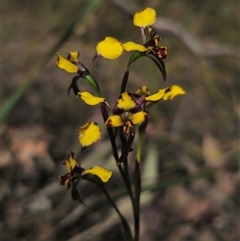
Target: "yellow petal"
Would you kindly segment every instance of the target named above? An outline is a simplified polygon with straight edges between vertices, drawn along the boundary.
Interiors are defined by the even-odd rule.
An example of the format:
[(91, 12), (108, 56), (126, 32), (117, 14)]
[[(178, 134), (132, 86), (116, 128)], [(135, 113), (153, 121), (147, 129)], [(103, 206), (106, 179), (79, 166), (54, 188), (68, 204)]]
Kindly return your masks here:
[(164, 96), (163, 95), (163, 100), (170, 100), (174, 98), (175, 96), (180, 95), (184, 95), (185, 93), (185, 92), (181, 87), (177, 85), (173, 85), (170, 89), (170, 91), (166, 92)]
[(112, 175), (112, 172), (100, 166), (95, 166), (89, 169), (85, 169), (82, 173), (82, 176), (88, 174), (96, 175), (97, 176), (101, 179), (101, 181), (105, 183), (108, 182)]
[(142, 111), (141, 111), (139, 112), (138, 112), (132, 115), (132, 123), (134, 124), (138, 124), (150, 118), (148, 114)]
[(105, 124), (107, 128), (110, 127), (118, 127), (122, 125), (123, 125), (123, 123), (121, 117), (117, 115), (113, 115), (111, 116), (107, 119)]
[(109, 117), (107, 118), (109, 119), (107, 119), (105, 124), (107, 128), (110, 127), (115, 127), (122, 126), (123, 124), (121, 117), (117, 115), (113, 115)]
[(68, 59), (70, 62), (79, 62), (79, 58), (80, 54), (78, 51), (72, 51), (74, 52), (69, 52)]
[(101, 136), (101, 131), (97, 123), (95, 122), (89, 122), (83, 126), (79, 128), (78, 133), (78, 135), (79, 141), (82, 147), (85, 147), (90, 145), (99, 140)]
[(71, 172), (71, 165), (69, 161), (65, 161), (62, 163), (64, 163), (68, 172)]
[(124, 50), (127, 51), (137, 51), (144, 52), (148, 50), (144, 47), (144, 46), (130, 41), (130, 42), (123, 43), (122, 45)]
[(123, 92), (125, 93), (122, 93), (117, 102), (117, 107), (123, 110), (130, 110), (136, 106), (136, 104), (134, 100), (133, 100), (131, 96), (128, 92)]
[(69, 159), (63, 162), (64, 165), (65, 163), (67, 171), (70, 172), (71, 172), (76, 165), (77, 163), (73, 156), (74, 155), (70, 150), (69, 153)]
[(138, 12), (134, 15), (133, 22), (135, 26), (141, 27), (145, 28), (146, 26), (154, 24), (156, 20), (156, 11), (154, 9), (150, 8), (146, 8), (146, 9), (140, 12)]
[(141, 96), (149, 96), (151, 93), (147, 87), (146, 86), (142, 86), (142, 87), (138, 89), (135, 93)]
[(115, 59), (119, 57), (122, 53), (123, 52), (123, 48), (121, 44), (117, 39), (110, 37), (106, 37), (104, 41), (99, 42), (96, 48), (97, 52), (97, 54), (103, 56), (104, 58), (111, 59)]
[(91, 105), (96, 105), (102, 102), (104, 102), (105, 99), (101, 97), (97, 97), (92, 95), (91, 93), (87, 92), (79, 92), (78, 95), (86, 104)]
[(158, 101), (163, 98), (167, 90), (168, 92), (169, 88), (163, 88), (165, 89), (161, 89), (156, 93), (152, 95), (145, 97), (145, 100), (148, 101)]
[(56, 63), (59, 68), (64, 70), (69, 73), (77, 73), (78, 71), (78, 67), (72, 63), (68, 60), (63, 57), (57, 53), (56, 54), (58, 57), (57, 63)]

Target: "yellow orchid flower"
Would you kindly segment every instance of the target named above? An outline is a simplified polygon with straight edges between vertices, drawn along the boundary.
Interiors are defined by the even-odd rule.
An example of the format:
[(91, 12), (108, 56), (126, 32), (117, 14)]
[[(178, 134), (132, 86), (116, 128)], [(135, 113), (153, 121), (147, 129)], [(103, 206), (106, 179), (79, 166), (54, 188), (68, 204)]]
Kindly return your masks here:
[(106, 127), (116, 127), (123, 126), (125, 134), (126, 133), (127, 134), (130, 127), (134, 132), (134, 125), (139, 124), (144, 121), (149, 119), (150, 118), (148, 114), (146, 112), (142, 111), (142, 107), (141, 102), (142, 104), (144, 99), (140, 98), (139, 103), (138, 101), (138, 97), (133, 94), (127, 92), (123, 92), (118, 99), (116, 104), (113, 109), (113, 115), (108, 118), (105, 123)]
[(156, 93), (150, 95), (150, 92), (146, 86), (144, 86), (138, 90), (136, 94), (132, 94), (127, 92), (122, 93), (118, 99), (116, 104), (113, 109), (113, 115), (108, 118), (105, 124), (107, 128), (110, 127), (116, 127), (123, 126), (127, 134), (129, 127), (134, 129), (134, 125), (139, 124), (144, 121), (148, 120), (150, 118), (148, 114), (144, 111), (145, 107), (149, 105), (152, 102), (156, 102), (160, 100), (165, 100), (172, 99), (178, 95), (182, 95), (186, 92), (179, 86), (175, 85), (174, 86), (161, 89)]
[(95, 166), (88, 169), (85, 169), (77, 165), (77, 163), (75, 159), (74, 158), (74, 153), (71, 151), (69, 151), (69, 156), (68, 160), (64, 161), (63, 164), (66, 165), (66, 168), (68, 172), (59, 176), (61, 186), (66, 184), (68, 187), (68, 189), (73, 186), (74, 181), (79, 181), (83, 179), (87, 179), (88, 181), (87, 175), (93, 175), (98, 177), (101, 181), (101, 182), (105, 183), (109, 181), (112, 175), (112, 172), (100, 166)]

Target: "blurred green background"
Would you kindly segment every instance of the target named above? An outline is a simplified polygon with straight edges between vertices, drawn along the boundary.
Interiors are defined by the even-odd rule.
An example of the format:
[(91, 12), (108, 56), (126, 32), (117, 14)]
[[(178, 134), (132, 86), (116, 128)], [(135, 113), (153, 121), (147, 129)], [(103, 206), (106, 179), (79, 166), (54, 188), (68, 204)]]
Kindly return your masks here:
[[(167, 72), (167, 81), (163, 82), (160, 72), (153, 63), (144, 57), (132, 65), (129, 80), (128, 91), (133, 92), (145, 83), (153, 93), (161, 88), (177, 84), (186, 89), (186, 94), (171, 101), (160, 102), (150, 110), (151, 120), (146, 131), (144, 154), (144, 160), (142, 164), (143, 184), (141, 219), (141, 240), (155, 241), (207, 241), (239, 241), (239, 58), (239, 1), (210, 0), (196, 1), (184, 0), (160, 1), (112, 0), (50, 1), (10, 0), (2, 2), (2, 38), (1, 131), (1, 241), (32, 241), (123, 240), (122, 229), (119, 219), (94, 185), (82, 182), (80, 188), (86, 207), (72, 200), (70, 191), (58, 183), (58, 175), (65, 172), (62, 162), (66, 157), (69, 149), (78, 154), (80, 149), (77, 137), (77, 129), (88, 121), (97, 121), (102, 127), (103, 136), (102, 140), (89, 149), (83, 159), (83, 167), (102, 165), (112, 170), (114, 174), (113, 178), (107, 186), (122, 211), (132, 225), (131, 206), (111, 153), (110, 147), (98, 107), (89, 107), (73, 96), (67, 97), (67, 90), (73, 76), (64, 72), (56, 67), (56, 51), (65, 57), (69, 51), (81, 51), (80, 59), (86, 66), (95, 54), (95, 45), (107, 36), (112, 36), (123, 42), (131, 40), (137, 42), (141, 41), (140, 31), (132, 23), (132, 15), (148, 6), (156, 9), (158, 18), (154, 26), (161, 39), (160, 45), (168, 46), (168, 57), (165, 61)], [(97, 59), (90, 67), (90, 71), (97, 80), (107, 101), (113, 106), (118, 96), (122, 78), (130, 53), (125, 54), (116, 60)], [(81, 90), (91, 90), (85, 82), (79, 80)]]

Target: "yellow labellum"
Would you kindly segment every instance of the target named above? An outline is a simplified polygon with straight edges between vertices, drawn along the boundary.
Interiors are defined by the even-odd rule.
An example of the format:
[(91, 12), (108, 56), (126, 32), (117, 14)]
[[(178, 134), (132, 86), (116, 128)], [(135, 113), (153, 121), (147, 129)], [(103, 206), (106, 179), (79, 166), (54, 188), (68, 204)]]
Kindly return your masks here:
[(112, 37), (106, 37), (104, 40), (98, 43), (96, 48), (97, 52), (97, 54), (103, 56), (104, 58), (111, 59), (115, 59), (119, 57), (122, 53), (123, 52), (123, 48), (120, 42), (116, 39)]
[(175, 96), (180, 95), (184, 95), (185, 93), (185, 92), (181, 87), (177, 85), (173, 85), (170, 89), (171, 89), (170, 91), (166, 92), (164, 96), (163, 95), (163, 100), (170, 100), (174, 98)]
[(82, 173), (82, 176), (88, 174), (96, 175), (97, 176), (101, 179), (101, 181), (105, 183), (108, 182), (112, 175), (112, 172), (100, 166), (95, 166), (89, 169), (85, 169)]
[(64, 161), (64, 163), (66, 166), (67, 171), (70, 172), (71, 172), (76, 165), (77, 164), (75, 159), (71, 156), (70, 156), (68, 160)]
[(130, 42), (123, 43), (122, 45), (124, 50), (127, 51), (137, 51), (144, 52), (148, 50), (142, 45), (138, 44), (137, 44), (133, 42), (130, 41)]
[(56, 63), (59, 68), (64, 70), (69, 73), (77, 73), (78, 71), (78, 67), (60, 55), (61, 54), (56, 53), (56, 54), (58, 57), (58, 59)]
[(82, 147), (85, 147), (90, 145), (99, 140), (101, 136), (101, 132), (100, 128), (96, 122), (89, 122), (83, 126), (79, 128), (78, 133), (78, 135), (79, 141)]
[(156, 19), (156, 11), (154, 9), (150, 8), (146, 8), (146, 9), (140, 12), (138, 12), (134, 15), (133, 22), (135, 26), (142, 27), (144, 28), (155, 23)]
[(104, 102), (105, 99), (102, 97), (97, 97), (92, 95), (91, 93), (87, 92), (79, 92), (78, 95), (86, 104), (91, 105), (96, 105), (102, 102)]

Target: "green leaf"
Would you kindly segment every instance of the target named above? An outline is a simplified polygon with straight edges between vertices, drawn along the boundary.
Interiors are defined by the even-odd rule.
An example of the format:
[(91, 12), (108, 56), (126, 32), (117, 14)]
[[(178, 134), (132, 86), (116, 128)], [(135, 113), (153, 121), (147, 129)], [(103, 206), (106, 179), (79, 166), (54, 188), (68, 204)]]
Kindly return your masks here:
[(127, 221), (118, 208), (108, 192), (104, 185), (102, 185), (102, 189), (108, 200), (110, 204), (111, 204), (118, 214), (122, 222), (125, 234), (125, 237), (127, 241), (133, 241), (133, 239), (132, 235), (131, 230)]
[(72, 198), (72, 199), (76, 201), (77, 200), (81, 202), (83, 205), (84, 203), (78, 191), (77, 186), (82, 180), (83, 179), (78, 179), (74, 181), (71, 192)]
[[(137, 52), (134, 52), (130, 58), (127, 66), (127, 69), (128, 71), (132, 63), (139, 59), (140, 58), (144, 56), (150, 58), (156, 65), (162, 74), (164, 82), (166, 79), (167, 74), (166, 72), (165, 65), (162, 59), (151, 56), (153, 55), (147, 54), (145, 52), (141, 52), (135, 51)], [(124, 80), (125, 76), (123, 79)], [(122, 85), (123, 87), (123, 82)], [(127, 76), (128, 78), (128, 75)]]
[(147, 55), (144, 53), (146, 52), (141, 52), (137, 51), (133, 53), (130, 58), (127, 65), (127, 70), (130, 68), (131, 64), (143, 56)]
[(100, 178), (95, 175), (89, 173), (84, 175), (83, 174), (82, 178), (94, 183), (102, 188), (102, 189), (110, 204), (111, 204), (118, 214), (122, 222), (124, 228), (125, 236), (127, 240), (128, 241), (133, 241), (133, 240), (130, 228), (128, 223), (125, 218), (120, 211), (111, 197)]
[(165, 65), (162, 59), (156, 58), (150, 55), (143, 55), (146, 57), (150, 58), (156, 65), (162, 74), (164, 82), (166, 80), (167, 74), (165, 69)]
[(99, 86), (97, 82), (90, 73), (86, 74), (83, 74), (83, 77), (91, 87), (95, 90), (99, 97), (103, 97), (102, 96)]

